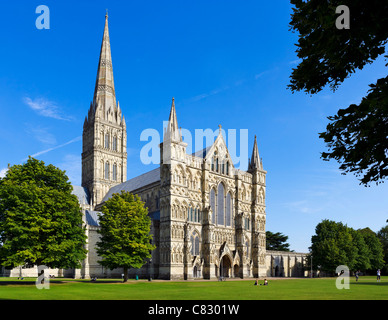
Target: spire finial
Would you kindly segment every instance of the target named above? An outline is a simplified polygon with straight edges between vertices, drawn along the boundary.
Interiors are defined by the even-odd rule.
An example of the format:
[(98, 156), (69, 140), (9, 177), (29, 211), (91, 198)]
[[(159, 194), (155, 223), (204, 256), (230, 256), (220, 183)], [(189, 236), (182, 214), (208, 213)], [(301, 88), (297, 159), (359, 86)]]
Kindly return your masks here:
[(262, 169), (261, 163), (258, 150), (257, 139), (256, 134), (255, 136), (253, 148), (252, 155), (250, 160), (248, 163), (248, 171), (251, 171), (257, 169)]
[(111, 49), (109, 36), (108, 19), (108, 12), (106, 8), (105, 23), (100, 52), (99, 62), (98, 67), (95, 88), (94, 96), (93, 101), (97, 101), (101, 97), (101, 103), (106, 107), (111, 106), (116, 107), (116, 100), (114, 82), (112, 63)]
[(172, 99), (171, 109), (169, 118), (168, 122), (167, 133), (165, 136), (166, 140), (168, 138), (170, 138), (176, 141), (181, 141), (182, 137), (180, 135), (177, 120), (174, 97)]

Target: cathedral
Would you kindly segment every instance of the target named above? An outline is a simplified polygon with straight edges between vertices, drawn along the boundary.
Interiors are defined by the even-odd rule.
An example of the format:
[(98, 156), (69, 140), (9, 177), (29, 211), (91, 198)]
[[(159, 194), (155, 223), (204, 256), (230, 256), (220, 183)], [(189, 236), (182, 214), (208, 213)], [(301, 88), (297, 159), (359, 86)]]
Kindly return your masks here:
[[(247, 171), (235, 169), (220, 127), (219, 133), (212, 145), (188, 155), (179, 128), (174, 98), (172, 100), (168, 123), (160, 148), (160, 167), (127, 181), (127, 129), (124, 113), (116, 99), (108, 25), (108, 14), (106, 17), (94, 93), (83, 127), (82, 166), (82, 186), (73, 186), (73, 193), (78, 197), (83, 213), (88, 239), (88, 254), (80, 270), (57, 270), (59, 275), (83, 278), (98, 277), (121, 277), (123, 269), (109, 270), (98, 264), (99, 259), (95, 249), (99, 236), (98, 212), (110, 196), (123, 190), (139, 195), (147, 207), (151, 221), (151, 231), (156, 249), (152, 251), (152, 257), (142, 268), (129, 270), (129, 277), (168, 279), (203, 279), (265, 277), (276, 276), (304, 276), (305, 253), (266, 251), (266, 172), (259, 154), (256, 136)], [(17, 269), (13, 275), (19, 275)]]

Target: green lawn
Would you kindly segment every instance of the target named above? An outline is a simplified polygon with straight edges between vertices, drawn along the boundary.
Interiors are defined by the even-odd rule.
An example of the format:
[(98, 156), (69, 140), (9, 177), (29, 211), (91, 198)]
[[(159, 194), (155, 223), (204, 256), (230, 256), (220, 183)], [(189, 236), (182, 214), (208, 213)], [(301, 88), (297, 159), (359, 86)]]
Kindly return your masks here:
[(356, 300), (388, 300), (388, 281), (383, 278), (381, 282), (377, 283), (375, 277), (361, 277), (357, 284), (353, 277), (350, 282), (350, 290), (336, 289), (335, 278), (309, 279), (269, 279), (269, 286), (253, 286), (254, 280), (245, 280), (241, 281), (233, 280), (221, 282), (215, 281), (155, 281), (150, 282), (143, 280), (136, 281), (132, 280), (127, 283), (123, 283), (116, 280), (98, 280), (94, 283), (86, 280), (56, 279), (50, 281), (50, 288), (38, 290), (35, 285), (35, 279), (20, 280), (7, 278), (0, 278), (0, 299), (17, 300), (141, 300), (262, 300)]

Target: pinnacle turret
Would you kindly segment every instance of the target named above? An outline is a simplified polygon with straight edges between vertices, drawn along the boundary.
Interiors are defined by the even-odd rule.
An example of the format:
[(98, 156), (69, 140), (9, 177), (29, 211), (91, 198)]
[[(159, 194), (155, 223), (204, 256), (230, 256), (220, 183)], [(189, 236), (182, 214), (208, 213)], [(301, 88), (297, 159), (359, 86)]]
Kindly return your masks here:
[(175, 100), (176, 99), (172, 98), (172, 103), (171, 107), (170, 114), (166, 131), (164, 138), (164, 141), (169, 140), (177, 142), (181, 142), (182, 141), (182, 137), (178, 127), (176, 112), (175, 107)]
[(248, 171), (252, 171), (256, 169), (262, 169), (262, 164), (259, 155), (257, 141), (256, 134), (255, 137), (253, 149), (251, 158), (249, 162), (248, 169)]

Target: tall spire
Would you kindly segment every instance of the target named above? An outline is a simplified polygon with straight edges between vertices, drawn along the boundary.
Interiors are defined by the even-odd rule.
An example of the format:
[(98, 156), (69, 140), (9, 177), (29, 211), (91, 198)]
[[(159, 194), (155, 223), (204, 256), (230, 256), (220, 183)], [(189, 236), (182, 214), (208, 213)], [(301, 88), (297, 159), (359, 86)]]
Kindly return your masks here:
[(178, 126), (176, 112), (175, 107), (175, 103), (174, 98), (172, 98), (172, 102), (170, 114), (169, 118), (166, 132), (164, 140), (171, 140), (179, 142), (183, 140), (182, 139)]
[(248, 168), (248, 171), (251, 171), (257, 169), (262, 169), (262, 167), (259, 155), (257, 141), (256, 134), (255, 137), (253, 149), (252, 154)]
[(108, 24), (108, 13), (106, 13), (105, 18), (105, 24), (101, 48), (96, 81), (93, 102), (93, 104), (96, 108), (97, 102), (101, 103), (106, 111), (111, 107), (116, 107), (116, 100), (114, 83), (112, 62), (110, 42)]

